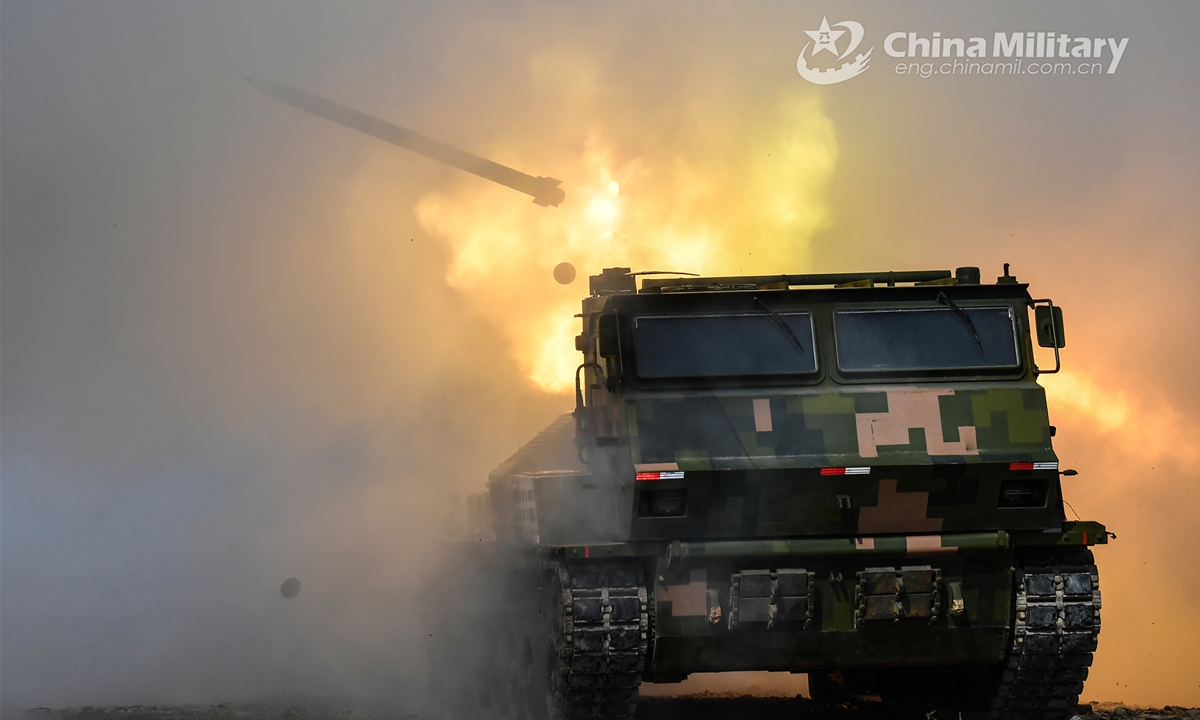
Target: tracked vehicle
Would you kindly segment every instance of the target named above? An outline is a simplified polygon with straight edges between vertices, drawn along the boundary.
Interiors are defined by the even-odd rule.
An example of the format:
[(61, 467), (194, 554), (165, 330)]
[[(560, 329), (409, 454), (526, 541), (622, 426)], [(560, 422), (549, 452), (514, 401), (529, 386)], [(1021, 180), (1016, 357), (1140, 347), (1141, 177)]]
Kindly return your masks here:
[[(1064, 517), (1059, 466), (1040, 373), (1057, 372), (1064, 339), (1061, 310), (1048, 300), (1034, 299), (1006, 267), (996, 283), (981, 284), (978, 270), (640, 279), (623, 267), (591, 277), (591, 295), (583, 301), (575, 411), (554, 423), (489, 475), (487, 491), (472, 499), (478, 602), (459, 617), (481, 656), (459, 669), (476, 699), (498, 715), (535, 718), (632, 717), (640, 683), (678, 682), (692, 673), (757, 670), (807, 672), (814, 698), (877, 693), (883, 700), (978, 711), (995, 719), (1066, 718), (1081, 692), (1100, 629), (1100, 592), (1091, 547), (1109, 540), (1104, 525)], [(1053, 350), (1054, 369), (1038, 370), (1032, 339)]]

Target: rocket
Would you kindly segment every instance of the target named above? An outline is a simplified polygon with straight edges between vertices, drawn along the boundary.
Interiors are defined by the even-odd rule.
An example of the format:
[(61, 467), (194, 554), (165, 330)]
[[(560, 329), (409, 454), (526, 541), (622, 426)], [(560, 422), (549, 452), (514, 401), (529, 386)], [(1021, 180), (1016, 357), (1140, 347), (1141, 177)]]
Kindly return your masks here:
[(565, 193), (559, 186), (561, 181), (550, 177), (532, 176), (449, 145), (417, 132), (396, 125), (285, 83), (246, 77), (246, 81), (280, 102), (441, 162), (532, 196), (535, 204), (542, 206), (558, 206), (565, 198)]

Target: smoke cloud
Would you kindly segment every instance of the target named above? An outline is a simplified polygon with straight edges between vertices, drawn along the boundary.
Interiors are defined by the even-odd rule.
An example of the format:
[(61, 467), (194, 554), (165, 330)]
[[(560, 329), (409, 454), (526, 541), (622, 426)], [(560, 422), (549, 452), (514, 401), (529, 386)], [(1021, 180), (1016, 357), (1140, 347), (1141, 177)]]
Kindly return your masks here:
[[(454, 496), (481, 490), (486, 473), (568, 406), (573, 337), (587, 276), (608, 265), (721, 274), (983, 266), (985, 279), (1003, 263), (1066, 309), (1065, 372), (1045, 378), (1062, 465), (1080, 470), (1064, 487), (1076, 512), (1107, 523), (1119, 539), (1097, 551), (1105, 597), (1104, 632), (1085, 698), (1200, 705), (1191, 639), (1200, 633), (1189, 538), (1200, 522), (1200, 382), (1197, 378), (1200, 159), (1193, 137), (1200, 77), (1195, 7), (1023, 3), (947, 15), (944, 7), (859, 2), (839, 9), (875, 35), (891, 28), (961, 36), (1039, 28), (1131, 40), (1117, 74), (1090, 78), (917, 78), (896, 76), (878, 49), (871, 70), (846, 84), (817, 89), (795, 75), (796, 54), (826, 8), (704, 5), (507, 6), (119, 3), (96, 6), (6, 2), (0, 12), (0, 186), (3, 468), (0, 494), (0, 674), (6, 707), (253, 699), (298, 692), (414, 702), (427, 678), (416, 624), (423, 574), (450, 572), (427, 561), (454, 524)], [(533, 174), (562, 178), (568, 200), (557, 210), (275, 103), (244, 83), (244, 74), (289, 82)], [(572, 285), (556, 284), (551, 270), (565, 260), (580, 270)], [(293, 576), (303, 584), (296, 598), (282, 598), (279, 584)]]

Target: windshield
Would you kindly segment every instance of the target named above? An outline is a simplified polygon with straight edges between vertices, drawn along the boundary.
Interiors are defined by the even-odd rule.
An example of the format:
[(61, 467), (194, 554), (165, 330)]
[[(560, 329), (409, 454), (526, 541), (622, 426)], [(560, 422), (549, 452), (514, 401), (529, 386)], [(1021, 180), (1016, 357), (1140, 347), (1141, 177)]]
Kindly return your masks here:
[(986, 368), (1011, 370), (1019, 365), (1014, 315), (1010, 307), (994, 308), (963, 308), (964, 317), (951, 308), (867, 310), (862, 311), (840, 310), (834, 314), (839, 369), (846, 372), (872, 372), (950, 370)]
[(642, 378), (680, 378), (801, 374), (814, 372), (817, 368), (811, 317), (808, 313), (780, 312), (757, 314), (636, 317), (633, 324), (633, 336), (637, 375)]

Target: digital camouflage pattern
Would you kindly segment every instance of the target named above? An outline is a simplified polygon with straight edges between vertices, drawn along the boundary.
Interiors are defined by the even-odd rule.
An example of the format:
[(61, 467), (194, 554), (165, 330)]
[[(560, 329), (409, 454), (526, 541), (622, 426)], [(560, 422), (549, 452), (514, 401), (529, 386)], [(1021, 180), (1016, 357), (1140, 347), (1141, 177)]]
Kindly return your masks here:
[(680, 470), (720, 470), (729, 469), (1030, 461), (1056, 461), (1050, 442), (1050, 427), (1044, 391), (1039, 385), (1014, 383), (991, 387), (874, 387), (851, 391), (779, 392), (662, 396), (629, 400), (625, 410), (634, 465), (676, 464)]

